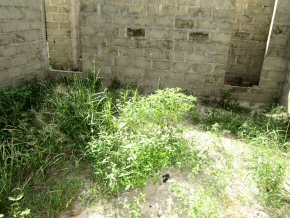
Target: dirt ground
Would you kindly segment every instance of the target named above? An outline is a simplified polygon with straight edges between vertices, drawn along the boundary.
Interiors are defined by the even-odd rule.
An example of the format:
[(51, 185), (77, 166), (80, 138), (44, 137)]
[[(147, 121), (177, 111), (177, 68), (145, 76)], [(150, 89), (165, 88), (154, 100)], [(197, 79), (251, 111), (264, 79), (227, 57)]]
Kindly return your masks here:
[[(60, 215), (60, 218), (74, 217), (79, 218), (127, 217), (173, 217), (236, 217), (261, 218), (276, 217), (258, 202), (257, 197), (259, 191), (253, 178), (251, 171), (253, 167), (250, 158), (252, 150), (250, 146), (241, 142), (235, 140), (229, 136), (225, 137), (221, 137), (211, 133), (188, 128), (184, 133), (184, 138), (197, 145), (194, 148), (205, 154), (210, 163), (207, 169), (200, 174), (192, 176), (193, 172), (170, 169), (160, 172), (155, 179), (151, 179), (146, 187), (142, 190), (134, 190), (122, 193), (108, 200), (100, 200), (88, 207), (83, 205), (79, 202), (71, 212), (65, 212)], [(289, 210), (284, 209), (280, 217), (290, 217)]]

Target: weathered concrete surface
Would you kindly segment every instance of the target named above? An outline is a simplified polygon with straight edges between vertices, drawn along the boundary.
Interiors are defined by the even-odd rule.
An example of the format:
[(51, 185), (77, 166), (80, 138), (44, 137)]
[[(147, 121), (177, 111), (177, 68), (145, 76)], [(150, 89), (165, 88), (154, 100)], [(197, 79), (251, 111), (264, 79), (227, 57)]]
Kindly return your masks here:
[(256, 1), (242, 0), (224, 0), (214, 1), (210, 0), (198, 1), (166, 1), (158, 0), (153, 2), (149, 0), (104, 1), (100, 0), (92, 1), (80, 0), (80, 14), (82, 58), (84, 71), (101, 68), (102, 76), (109, 80), (115, 77), (125, 83), (135, 83), (149, 90), (157, 89), (158, 83), (162, 87), (180, 87), (195, 95), (210, 96), (219, 96), (220, 92), (225, 89), (230, 90), (243, 101), (256, 102), (271, 102), (275, 99), (279, 99), (285, 76), (286, 59), (285, 40), (289, 33), (288, 25), (289, 15), (284, 11), (290, 8), (290, 0), (280, 0), (277, 11), (270, 42), (266, 56), (265, 52), (275, 0), (260, 0)]
[[(273, 11), (275, 0), (257, 0), (253, 1), (237, 0), (235, 13), (233, 17), (234, 21), (231, 43), (225, 81), (227, 84), (241, 86), (252, 86), (259, 85), (260, 78), (266, 47), (270, 24), (272, 19)], [(223, 16), (227, 16), (224, 13)]]
[[(288, 46), (286, 46), (284, 47), (285, 51), (288, 47), (288, 54), (287, 52), (288, 57), (288, 61), (286, 58), (286, 73), (285, 78), (284, 85), (281, 97), (281, 102), (284, 106), (288, 107), (288, 111), (290, 114), (290, 21), (289, 23), (290, 17), (290, 2), (288, 1), (286, 1), (284, 5), (283, 11), (283, 13), (277, 22), (281, 22), (282, 24), (280, 29), (283, 28), (284, 31), (287, 30), (286, 34), (289, 34), (283, 37), (285, 37), (285, 42), (288, 38)], [(279, 30), (278, 33), (282, 31), (281, 30)], [(280, 1), (284, 1), (286, 0), (282, 0)], [(282, 43), (281, 47), (283, 45)]]
[(22, 84), (26, 81), (35, 78), (42, 79), (46, 77), (47, 59), (47, 52), (45, 39), (44, 16), (43, 0), (20, 0), (16, 1), (6, 0), (1, 0), (0, 3), (0, 86), (17, 86)]
[(290, 112), (290, 45), (289, 47), (289, 51), (288, 66), (286, 72), (285, 84), (284, 85), (282, 94), (281, 99), (281, 101), (282, 105), (286, 106), (288, 109), (289, 114)]
[[(134, 83), (150, 91), (159, 87), (179, 87), (195, 95), (219, 97), (221, 90), (231, 90), (241, 101), (269, 103), (279, 99), (285, 104), (289, 83), (286, 69), (288, 64), (290, 24), (290, 0), (279, 0), (269, 40), (267, 41), (275, 0), (258, 0), (254, 1), (246, 0), (177, 0), (173, 1), (155, 0), (113, 0), (109, 1), (99, 0), (45, 0), (46, 6), (46, 20), (51, 63), (66, 69), (75, 70), (81, 67), (83, 72), (96, 69), (101, 69), (101, 76), (110, 82), (114, 77), (127, 84)], [(18, 83), (11, 78), (24, 78), (29, 77), (47, 66), (44, 42), (44, 27), (41, 14), (41, 0), (19, 1), (2, 0), (0, 4), (0, 76), (1, 84)]]
[(82, 0), (80, 8), (81, 41), (83, 65), (83, 71), (95, 68), (100, 68), (104, 78), (111, 79), (115, 77), (125, 83), (135, 83), (149, 90), (157, 89), (158, 83), (162, 87), (180, 87), (194, 94), (210, 95), (217, 94), (223, 86), (232, 34), (233, 18), (236, 10), (235, 1), (228, 0), (214, 1), (187, 1), (181, 0), (175, 1), (151, 0), (135, 1), (131, 0), (123, 1), (114, 0), (110, 1), (86, 1)]
[(243, 89), (235, 90), (240, 99), (243, 99), (247, 101), (258, 102), (278, 102), (282, 94), (282, 89), (285, 83), (285, 79), (287, 66), (289, 61), (288, 56), (289, 48), (290, 24), (290, 0), (279, 0), (278, 2), (276, 14), (275, 16), (272, 30), (268, 44), (268, 50), (265, 56), (264, 60), (260, 79), (260, 83), (258, 88), (247, 89)]

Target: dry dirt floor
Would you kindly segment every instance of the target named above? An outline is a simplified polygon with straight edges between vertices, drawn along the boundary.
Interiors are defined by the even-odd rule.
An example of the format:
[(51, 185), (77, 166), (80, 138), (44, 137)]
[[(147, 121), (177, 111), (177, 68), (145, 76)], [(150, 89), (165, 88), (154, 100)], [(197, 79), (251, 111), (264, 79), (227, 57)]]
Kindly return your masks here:
[[(61, 213), (60, 218), (74, 217), (76, 218), (135, 217), (160, 217), (164, 218), (173, 217), (234, 217), (259, 218), (278, 217), (276, 215), (271, 214), (267, 208), (259, 203), (258, 198), (259, 191), (255, 182), (252, 171), (253, 165), (251, 161), (251, 146), (238, 141), (229, 136), (220, 136), (216, 134), (201, 131), (188, 126), (184, 132), (184, 137), (195, 145), (194, 149), (198, 149), (203, 156), (208, 160), (207, 166), (202, 172), (197, 175), (193, 172), (187, 171), (181, 171), (177, 169), (168, 169), (161, 172), (154, 178), (150, 179), (147, 186), (142, 190), (137, 189), (125, 192), (106, 200), (99, 200), (89, 205), (84, 206), (81, 201), (77, 203), (72, 211)], [(289, 208), (284, 208), (279, 217), (290, 217), (289, 212)], [(84, 190), (84, 196), (88, 190)], [(289, 188), (289, 184), (285, 184)]]

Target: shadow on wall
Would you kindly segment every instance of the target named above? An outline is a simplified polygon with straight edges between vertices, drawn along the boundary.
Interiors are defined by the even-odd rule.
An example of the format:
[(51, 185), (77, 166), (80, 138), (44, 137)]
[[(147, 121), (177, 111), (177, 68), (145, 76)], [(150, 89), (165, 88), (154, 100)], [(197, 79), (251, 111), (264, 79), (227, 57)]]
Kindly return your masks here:
[(288, 99), (287, 97), (286, 102), (288, 113), (290, 113), (290, 90), (288, 87)]
[(289, 82), (290, 76), (290, 70), (288, 73), (288, 81), (285, 86), (284, 89), (284, 90), (282, 98), (282, 103), (281, 101), (282, 105), (284, 105), (287, 109), (288, 113), (290, 114), (290, 80)]
[(282, 92), (280, 100), (280, 104), (286, 107), (287, 110), (290, 115), (290, 83), (289, 78), (290, 80), (290, 75), (288, 71), (288, 75), (286, 77), (286, 81), (284, 86)]
[(278, 0), (271, 0), (266, 2), (262, 0), (251, 1), (243, 0), (237, 0), (236, 4), (235, 15), (236, 25), (233, 25), (233, 33), (230, 44), (230, 48), (228, 56), (228, 60), (225, 78), (225, 84), (227, 85), (247, 87), (259, 86), (261, 73), (267, 44), (268, 36), (271, 32), (273, 23), (271, 24), (275, 16)]

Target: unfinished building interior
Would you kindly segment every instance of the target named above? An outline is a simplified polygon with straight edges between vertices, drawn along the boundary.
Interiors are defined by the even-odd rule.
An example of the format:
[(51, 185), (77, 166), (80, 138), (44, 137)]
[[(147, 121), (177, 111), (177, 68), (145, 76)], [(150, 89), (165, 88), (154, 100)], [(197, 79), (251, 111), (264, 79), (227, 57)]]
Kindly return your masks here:
[(253, 103), (270, 103), (278, 100), (287, 107), (289, 99), (290, 77), (290, 0), (176, 0), (172, 1), (160, 0), (21, 0), (14, 1), (8, 0), (1, 0), (0, 5), (0, 86), (17, 86), (36, 77), (40, 79), (45, 79), (56, 74), (51, 72), (51, 68), (62, 70), (85, 72), (100, 68), (100, 75), (106, 81), (111, 81), (115, 78), (126, 84), (135, 84), (149, 90), (155, 90), (158, 86), (165, 87), (179, 87), (197, 96), (218, 97), (222, 90), (229, 90), (242, 101)]

